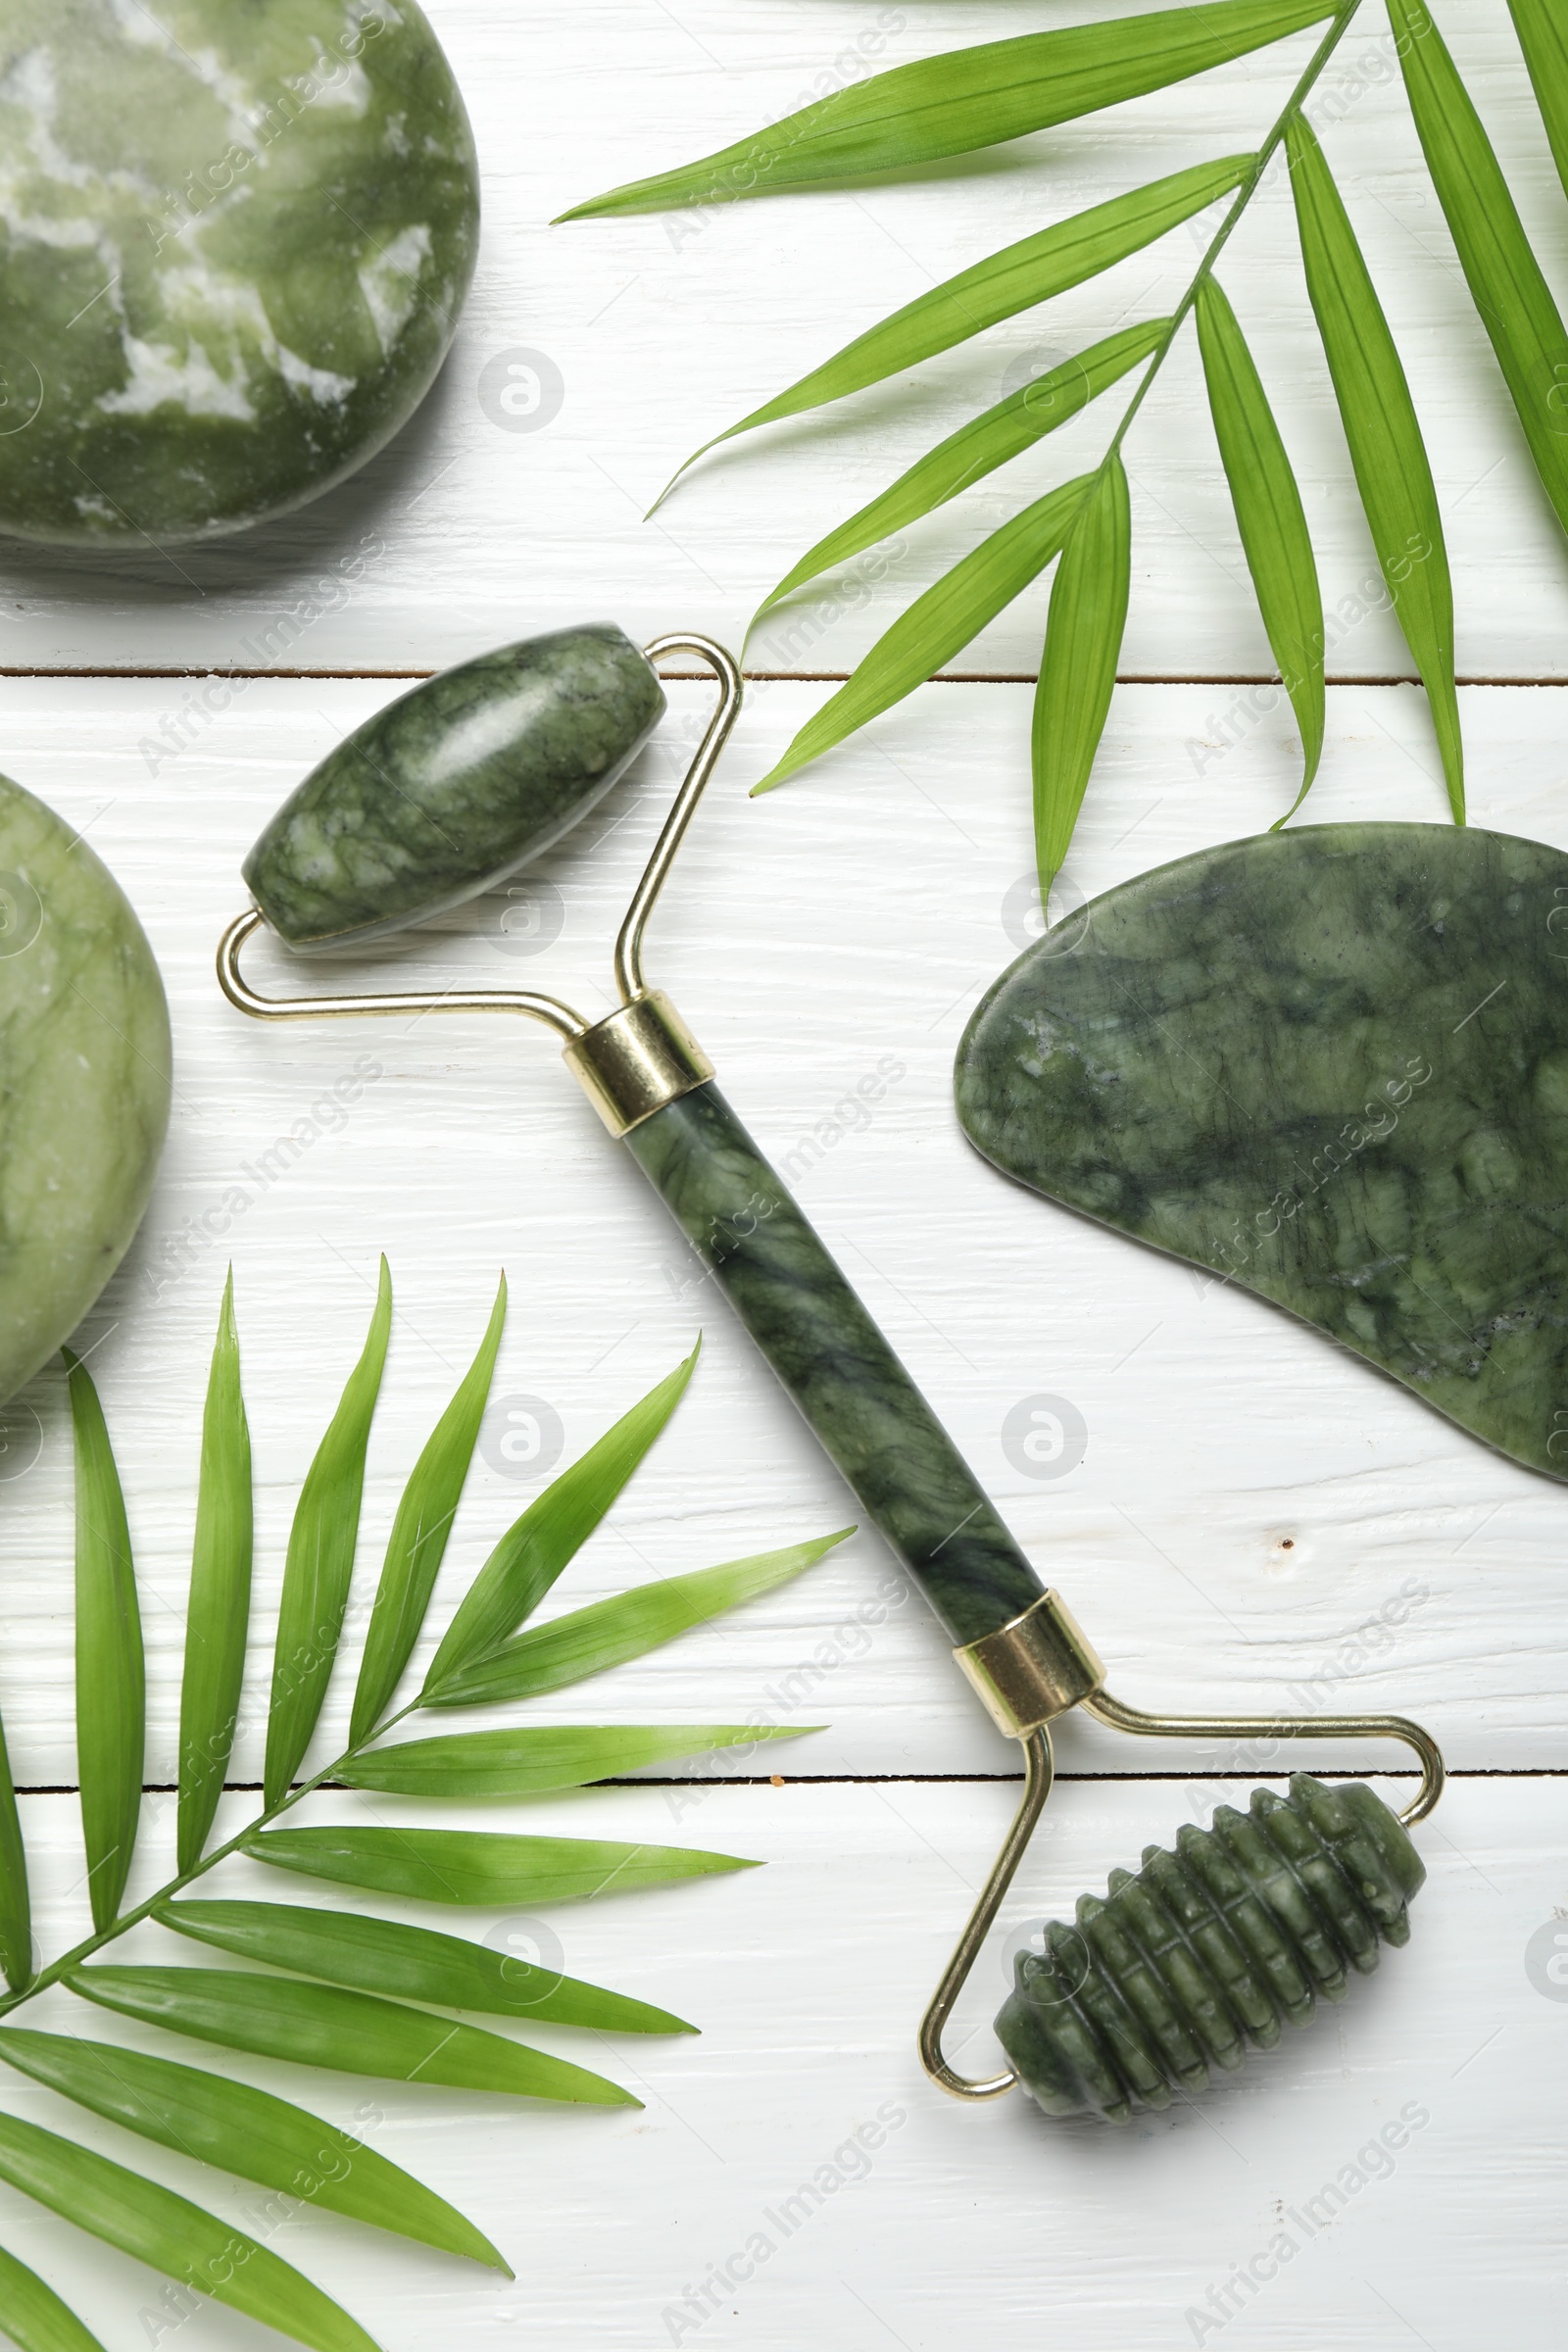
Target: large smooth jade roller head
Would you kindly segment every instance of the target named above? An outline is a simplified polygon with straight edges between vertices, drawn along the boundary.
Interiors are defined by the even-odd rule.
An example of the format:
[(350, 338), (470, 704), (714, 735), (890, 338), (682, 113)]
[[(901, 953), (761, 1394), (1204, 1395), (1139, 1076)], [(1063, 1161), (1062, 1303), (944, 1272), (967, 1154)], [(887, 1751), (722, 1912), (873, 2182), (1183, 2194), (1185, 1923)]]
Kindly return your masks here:
[(615, 783), (663, 713), (666, 700), (656, 672), (616, 626), (606, 624), (564, 630), (499, 649), (426, 681), (380, 711), (342, 741), (299, 786), (270, 823), (244, 862), (243, 876), (273, 930), (297, 952), (323, 952), (358, 945), (440, 913), (502, 881), (576, 824)]
[[(1024, 1796), (1012, 1829), (919, 2030), (920, 2056), (933, 2080), (957, 2097), (988, 2098), (1021, 2082), (1047, 2112), (1125, 2120), (1270, 2044), (1407, 1936), (1406, 1906), (1424, 1875), (1406, 1831), (1438, 1801), (1444, 1767), (1431, 1738), (1403, 1717), (1231, 1718), (1148, 1714), (1110, 1695), (1102, 1664), (1062, 1601), (1041, 1580), (800, 1207), (717, 1090), (710, 1062), (666, 996), (645, 984), (642, 937), (673, 858), (737, 713), (743, 686), (733, 658), (704, 637), (665, 637), (639, 653), (616, 627), (572, 627), (508, 647), (420, 684), (347, 738), (296, 790), (244, 861), (256, 905), (229, 927), (219, 951), (219, 979), (232, 1004), (264, 1020), (427, 1010), (517, 1012), (550, 1025), (610, 1133), (627, 1148), (756, 1341), (830, 1457), (950, 1632), (956, 1660), (1000, 1730), (1023, 1744)], [(720, 701), (627, 910), (613, 953), (619, 1006), (592, 1023), (560, 999), (519, 990), (265, 998), (241, 976), (239, 950), (264, 919), (290, 948), (312, 955), (343, 950), (437, 915), (517, 870), (589, 811), (633, 760), (665, 707), (655, 660), (693, 654), (719, 677)], [(988, 2081), (959, 2077), (943, 2056), (941, 2034), (1052, 1788), (1052, 1722), (1077, 1708), (1112, 1730), (1143, 1737), (1398, 1739), (1417, 1753), (1421, 1785), (1396, 1818), (1370, 1787), (1295, 1777), (1284, 1800), (1260, 1788), (1246, 1815), (1221, 1807), (1209, 1831), (1184, 1830), (1173, 1855), (1153, 1849), (1019, 1960), (1016, 1985), (996, 2024), (1010, 2067)]]

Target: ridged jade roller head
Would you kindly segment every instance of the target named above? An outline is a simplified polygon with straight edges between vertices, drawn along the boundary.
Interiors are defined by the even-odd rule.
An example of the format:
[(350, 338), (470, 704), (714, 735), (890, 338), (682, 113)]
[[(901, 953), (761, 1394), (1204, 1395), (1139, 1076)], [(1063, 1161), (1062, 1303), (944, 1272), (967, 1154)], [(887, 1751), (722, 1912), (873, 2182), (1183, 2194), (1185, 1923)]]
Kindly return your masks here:
[(1106, 1897), (1081, 1896), (1074, 1926), (1054, 1921), (1046, 1929), (1044, 1953), (1022, 1952), (996, 2031), (1023, 2084), (1048, 2114), (1092, 2114), (1116, 2124), (1207, 2085), (1211, 2068), (1235, 2069), (1250, 2049), (1272, 2047), (1285, 2024), (1305, 2025), (1319, 1999), (1343, 1999), (1350, 1973), (1371, 1974), (1383, 1944), (1408, 1941), (1407, 1904), (1424, 1881), (1425, 1870), (1405, 1830), (1370, 1787), (1357, 1783), (1329, 1786), (1298, 1773), (1285, 1800), (1260, 1788), (1246, 1812), (1217, 1807), (1209, 1830), (1184, 1826), (1172, 1853), (1151, 1845), (1137, 1874), (1112, 1873)]
[(242, 869), (256, 902), (274, 930), (296, 951), (326, 952), (362, 943), (436, 915), (498, 884), (552, 846), (604, 797), (640, 750), (667, 706), (653, 666), (616, 625), (603, 622), (553, 632), (501, 648), (425, 681), (376, 713), (328, 754), (282, 806), (254, 846)]

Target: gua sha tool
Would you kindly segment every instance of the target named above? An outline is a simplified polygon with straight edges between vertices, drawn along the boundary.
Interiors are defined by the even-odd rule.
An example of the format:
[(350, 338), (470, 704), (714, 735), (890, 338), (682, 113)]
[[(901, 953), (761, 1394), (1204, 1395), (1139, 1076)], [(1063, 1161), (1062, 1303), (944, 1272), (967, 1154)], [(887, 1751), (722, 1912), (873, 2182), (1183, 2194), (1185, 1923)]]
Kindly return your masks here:
[(970, 1140), (999, 1166), (1036, 1190), (1283, 1306), (1387, 1373), (1498, 1451), (1558, 1479), (1568, 1478), (1568, 858), (1530, 840), (1448, 826), (1361, 822), (1296, 829), (1206, 850), (1116, 888), (1054, 927), (996, 983), (970, 1022), (956, 1061), (957, 1111)]
[[(666, 636), (638, 653), (616, 628), (564, 629), (468, 663), (415, 689), (342, 744), (283, 807), (245, 863), (257, 904), (230, 926), (219, 948), (219, 980), (234, 1006), (266, 1020), (418, 1012), (516, 1012), (549, 1025), (610, 1132), (632, 1154), (754, 1337), (832, 1459), (955, 1638), (956, 1660), (1000, 1729), (1024, 1746), (1024, 1799), (919, 2031), (920, 2057), (936, 2083), (960, 2098), (991, 2098), (1021, 2081), (1047, 2112), (1126, 2120), (1273, 2042), (1408, 1936), (1406, 1905), (1425, 1875), (1406, 1831), (1437, 1803), (1445, 1768), (1428, 1734), (1398, 1716), (1242, 1717), (1145, 1714), (1106, 1691), (1103, 1667), (1061, 1599), (1041, 1581), (798, 1205), (713, 1084), (713, 1067), (666, 996), (646, 983), (642, 949), (650, 915), (741, 704), (742, 681), (732, 656), (703, 637)], [(241, 976), (240, 948), (264, 921), (301, 953), (350, 946), (448, 907), (514, 870), (590, 808), (635, 754), (665, 705), (654, 662), (674, 654), (695, 655), (717, 675), (720, 701), (628, 908), (613, 953), (619, 1006), (595, 1023), (555, 998), (512, 990), (269, 999)], [(997, 2026), (1010, 2066), (987, 2081), (960, 2077), (942, 2055), (942, 2031), (1001, 1904), (1052, 1786), (1051, 1723), (1076, 1706), (1109, 1728), (1142, 1737), (1390, 1737), (1413, 1748), (1421, 1766), (1418, 1792), (1396, 1817), (1364, 1783), (1331, 1787), (1298, 1774), (1285, 1800), (1258, 1789), (1247, 1814), (1220, 1807), (1209, 1830), (1184, 1829), (1173, 1855), (1155, 1848), (1047, 1933), (1044, 1953), (1025, 1952)]]

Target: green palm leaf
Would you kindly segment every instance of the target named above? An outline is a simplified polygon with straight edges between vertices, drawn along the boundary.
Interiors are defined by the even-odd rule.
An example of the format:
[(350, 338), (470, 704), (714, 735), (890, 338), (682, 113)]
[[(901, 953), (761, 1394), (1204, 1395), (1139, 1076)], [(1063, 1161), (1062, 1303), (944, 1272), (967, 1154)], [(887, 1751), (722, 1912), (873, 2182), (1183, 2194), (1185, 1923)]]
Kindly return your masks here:
[[(1264, 622), (1302, 735), (1302, 799), (1320, 760), (1324, 723), (1321, 598), (1298, 493), (1254, 367), (1210, 273), (1282, 144), (1287, 148), (1306, 275), (1368, 525), (1393, 605), (1428, 694), (1451, 813), (1464, 821), (1463, 751), (1454, 674), (1452, 589), (1435, 487), (1403, 368), (1347, 214), (1306, 117), (1312, 92), (1356, 17), (1355, 0), (1277, 20), (1221, 2), (974, 45), (843, 88), (710, 157), (612, 190), (564, 217), (624, 213), (823, 184), (966, 153), (1160, 85), (1298, 25), (1329, 22), (1254, 156), (1225, 159), (1134, 190), (996, 253), (895, 313), (699, 449), (673, 480), (708, 450), (757, 427), (845, 398), (1100, 272), (1230, 189), (1237, 191), (1173, 317), (1197, 309), (1215, 422)], [(1526, 236), (1493, 145), (1424, 0), (1387, 0), (1419, 137), (1463, 268), (1554, 510), (1568, 530), (1568, 326)], [(1095, 591), (1086, 552), (1097, 521), (1087, 516), (1053, 602), (1059, 661), (1036, 700), (1035, 783), (1042, 875), (1058, 868), (1104, 716), (1104, 660), (1078, 678), (1068, 658), (1079, 639), (1103, 651), (1117, 634), (1118, 563)], [(759, 607), (759, 619), (790, 594), (953, 497), (1036, 439), (1025, 393), (975, 417), (808, 552)], [(1568, 19), (1559, 0), (1507, 0), (1564, 190), (1568, 190)], [(803, 730), (770, 783), (885, 706), (873, 698), (864, 712), (838, 708), (820, 739)], [(1111, 500), (1123, 438), (1174, 341), (1161, 329), (1148, 370), (1111, 441), (1103, 497)], [(1092, 395), (1067, 366), (1054, 388), (1064, 409)], [(1099, 515), (1112, 558), (1119, 544), (1108, 508)]]
[(259, 1831), (244, 1838), (241, 1850), (255, 1860), (309, 1876), (414, 1899), (482, 1906), (589, 1897), (758, 1866), (748, 1859), (701, 1850), (613, 1841), (446, 1830), (378, 1828), (321, 1828)]
[(8, 2251), (0, 2247), (0, 2330), (25, 2352), (104, 2352), (103, 2346), (48, 2285)]
[(102, 1933), (116, 1918), (130, 1867), (140, 1806), (145, 1722), (145, 1671), (139, 1611), (123, 1497), (97, 1393), (83, 1363), (68, 1349), (62, 1350), (68, 1368), (75, 1461), (75, 1684), (78, 1777), (91, 1910), (95, 1932)]
[[(95, 1936), (34, 1978), (21, 1824), (0, 1731), (0, 1950), (13, 1989), (0, 2030), (0, 2063), (150, 2143), (263, 2184), (270, 2220), (310, 2204), (507, 2271), (491, 2241), (444, 2200), (352, 2135), (262, 2088), (148, 2052), (14, 2025), (18, 2004), (55, 1984), (119, 2016), (263, 2060), (566, 2103), (634, 2109), (641, 2103), (611, 2080), (450, 2014), (455, 2008), (606, 2032), (690, 2034), (685, 2019), (498, 1948), (373, 1916), (252, 1902), (174, 1902), (174, 1892), (234, 1852), (310, 1877), (449, 1905), (534, 1905), (754, 1868), (736, 1855), (607, 1840), (418, 1829), (265, 1827), (307, 1749), (338, 1646), (354, 1563), (368, 1439), (386, 1354), (392, 1294), (385, 1261), (367, 1344), (305, 1482), (289, 1541), (269, 1730), (268, 1805), (246, 1835), (208, 1850), (241, 1690), (252, 1560), (251, 1463), (231, 1285), (225, 1285), (208, 1383), (182, 1690), (176, 1874), (151, 1900), (121, 1914), (140, 1788), (144, 1692), (135, 1585), (120, 1480), (96, 1393), (82, 1363), (68, 1354), (76, 1464), (80, 1776)], [(632, 1655), (798, 1573), (843, 1536), (705, 1571), (562, 1619), (536, 1652), (514, 1635), (622, 1490), (672, 1412), (694, 1369), (696, 1349), (531, 1504), (490, 1556), (442, 1644), (454, 1687), (500, 1657), (512, 1676), (553, 1684)], [(0, 2114), (0, 2180), (106, 2241), (320, 2352), (374, 2352), (369, 2338), (342, 2309), (260, 2243), (144, 2176), (37, 2127)], [(568, 1788), (696, 1752), (798, 1735), (807, 1728), (704, 1723), (528, 1727), (440, 1737), (337, 1758), (309, 1787), (342, 1776), (417, 1794), (507, 1794)], [(423, 1618), (489, 1391), (504, 1313), (504, 1283), (477, 1358), (415, 1466), (389, 1544), (359, 1700), (362, 1722), (387, 1705)], [(0, 2330), (31, 2352), (95, 2352), (94, 2339), (48, 2285), (0, 2249)], [(248, 1969), (105, 1965), (100, 1948), (149, 1919), (253, 1966)]]
[(1568, 523), (1568, 332), (1528, 240), (1488, 134), (1423, 0), (1387, 0), (1417, 131), (1466, 279), (1522, 423), (1536, 466), (1560, 523)]
[(420, 1704), (429, 1704), (447, 1682), (495, 1648), (523, 1622), (613, 1503), (669, 1419), (689, 1384), (700, 1349), (700, 1346), (543, 1492), (504, 1536), (481, 1568), (437, 1649), (420, 1693)]
[(1464, 821), (1463, 751), (1454, 678), (1452, 591), (1444, 535), (1430, 466), (1401, 363), (1340, 195), (1310, 125), (1298, 115), (1288, 129), (1288, 151), (1306, 277), (1369, 529), (1399, 622), (1426, 687), (1454, 819)]
[(935, 510), (1067, 421), (1161, 344), (1171, 326), (1170, 318), (1158, 318), (1121, 330), (1029, 382), (960, 427), (898, 478), (891, 487), (813, 546), (760, 605), (750, 626), (794, 590)]
[(1244, 548), (1273, 656), (1295, 710), (1304, 751), (1302, 782), (1289, 814), (1298, 808), (1317, 772), (1325, 734), (1325, 635), (1319, 580), (1304, 510), (1291, 465), (1252, 359), (1230, 304), (1212, 275), (1201, 282), (1194, 307), (1213, 421)]
[(76, 1994), (107, 2008), (173, 2032), (267, 2058), (405, 2082), (417, 2082), (611, 2107), (642, 2104), (607, 2079), (489, 2032), (363, 1992), (246, 1972), (190, 1968), (97, 1966), (71, 1971), (64, 1981)]
[(1568, 192), (1568, 31), (1558, 0), (1508, 0), (1508, 4), (1564, 189)]
[(336, 1775), (349, 1787), (403, 1794), (441, 1797), (512, 1796), (580, 1787), (688, 1755), (801, 1736), (823, 1727), (807, 1725), (762, 1729), (753, 1725), (618, 1725), (505, 1728), (468, 1734), (445, 1735), (369, 1751), (350, 1759)]
[(154, 1917), (176, 1933), (247, 1959), (388, 1996), (448, 2007), (609, 2031), (654, 2034), (694, 2033), (698, 2029), (658, 2007), (569, 1978), (517, 1956), (431, 1930), (361, 1914), (233, 1900), (168, 1902), (157, 1907)]
[(1052, 595), (1042, 665), (1034, 704), (1032, 737), (1036, 848), (1043, 905), (1066, 854), (1109, 709), (1128, 606), (1131, 535), (1128, 485), (1119, 457), (1112, 451), (1095, 478), (1066, 538)]
[(561, 215), (564, 220), (716, 202), (920, 164), (1007, 141), (1170, 85), (1281, 38), (1333, 14), (1332, 0), (1211, 0), (1207, 3), (975, 45), (897, 68), (831, 95), (695, 164), (621, 186)]
[(1102, 271), (1188, 220), (1241, 183), (1255, 160), (1243, 154), (1200, 165), (1103, 203), (1004, 248), (895, 312), (780, 394), (706, 443), (685, 462), (662, 496), (702, 455), (744, 432), (845, 397), (904, 370)]
[(369, 1430), (384, 1365), (392, 1306), (390, 1272), (382, 1257), (377, 1299), (366, 1345), (304, 1483), (290, 1535), (276, 1641), (265, 1770), (266, 1802), (270, 1810), (281, 1801), (309, 1746), (335, 1660), (354, 1563)]
[(514, 1700), (561, 1689), (643, 1654), (797, 1576), (855, 1531), (849, 1528), (822, 1539), (632, 1589), (520, 1634), (481, 1661), (448, 1681), (429, 1703), (444, 1707)]
[(18, 2118), (0, 2115), (0, 2179), (90, 2233), (183, 2283), (275, 2328), (317, 2352), (379, 2352), (373, 2340), (341, 2308), (278, 2256), (195, 2204), (101, 2156)]
[(772, 789), (906, 696), (951, 659), (1046, 567), (1062, 548), (1093, 476), (1082, 476), (1044, 496), (996, 531), (922, 595), (877, 642), (837, 693), (801, 728), (772, 769), (752, 789), (757, 795)]
[(21, 1991), (32, 1979), (30, 1907), (26, 1857), (3, 1728), (0, 1723), (0, 1967), (12, 1991)]
[(253, 1503), (250, 1439), (243, 1400), (230, 1269), (222, 1299), (204, 1410), (200, 1471), (180, 1706), (176, 1868), (183, 1874), (196, 1866), (216, 1815), (234, 1735), (244, 1670), (252, 1574)]
[(488, 2239), (443, 2199), (354, 2136), (261, 2089), (146, 2053), (16, 2028), (0, 2028), (0, 2059), (66, 2097), (156, 2143), (347, 2217), (513, 2274)]
[(467, 1473), (490, 1389), (506, 1312), (507, 1291), (503, 1274), (488, 1326), (476, 1357), (419, 1457), (400, 1501), (374, 1603), (352, 1713), (350, 1743), (357, 1746), (369, 1737), (390, 1700), (419, 1634)]

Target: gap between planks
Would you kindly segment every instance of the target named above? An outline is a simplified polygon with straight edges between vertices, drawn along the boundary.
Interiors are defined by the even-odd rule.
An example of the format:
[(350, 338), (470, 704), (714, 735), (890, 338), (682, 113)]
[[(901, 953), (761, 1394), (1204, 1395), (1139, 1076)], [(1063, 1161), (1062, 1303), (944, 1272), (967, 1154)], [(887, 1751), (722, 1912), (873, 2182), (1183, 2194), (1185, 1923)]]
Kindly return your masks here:
[[(607, 1788), (770, 1787), (904, 1785), (921, 1786), (1021, 1783), (1022, 1773), (904, 1773), (616, 1777), (581, 1786)], [(1098, 1772), (1056, 1771), (1053, 1785), (1083, 1785), (1148, 1783), (1176, 1784), (1200, 1776), (1206, 1782), (1249, 1782), (1289, 1777), (1283, 1774), (1205, 1769), (1200, 1775), (1152, 1769)], [(1533, 1778), (1568, 1780), (1568, 1767), (1453, 1767), (1446, 1770), (1446, 1781)], [(17, 1797), (80, 1793), (78, 1784), (19, 1785), (14, 1791)], [(263, 1783), (224, 1783), (224, 1793), (263, 1793)], [(143, 1784), (141, 1793), (178, 1793), (177, 1784)], [(1398, 1769), (1372, 1773), (1376, 1779), (1417, 1778), (1413, 1771)], [(317, 1785), (327, 1792), (344, 1791), (350, 1785), (327, 1781)]]
[[(176, 681), (212, 677), (250, 681), (268, 679), (297, 682), (355, 681), (422, 681), (442, 673), (426, 668), (335, 668), (300, 669), (189, 666), (98, 668), (82, 666), (0, 665), (0, 679), (48, 679), (89, 681)], [(1117, 673), (1115, 684), (1161, 686), (1280, 686), (1280, 673)], [(1568, 688), (1568, 676), (1461, 673), (1454, 678), (1458, 688)], [(1036, 685), (1038, 672), (943, 672), (926, 682), (936, 684)], [(851, 672), (743, 669), (743, 677), (750, 682), (845, 683)], [(1361, 674), (1327, 674), (1325, 686), (1376, 688), (1421, 685), (1416, 673)], [(712, 683), (707, 670), (669, 670), (659, 673), (665, 682)]]

